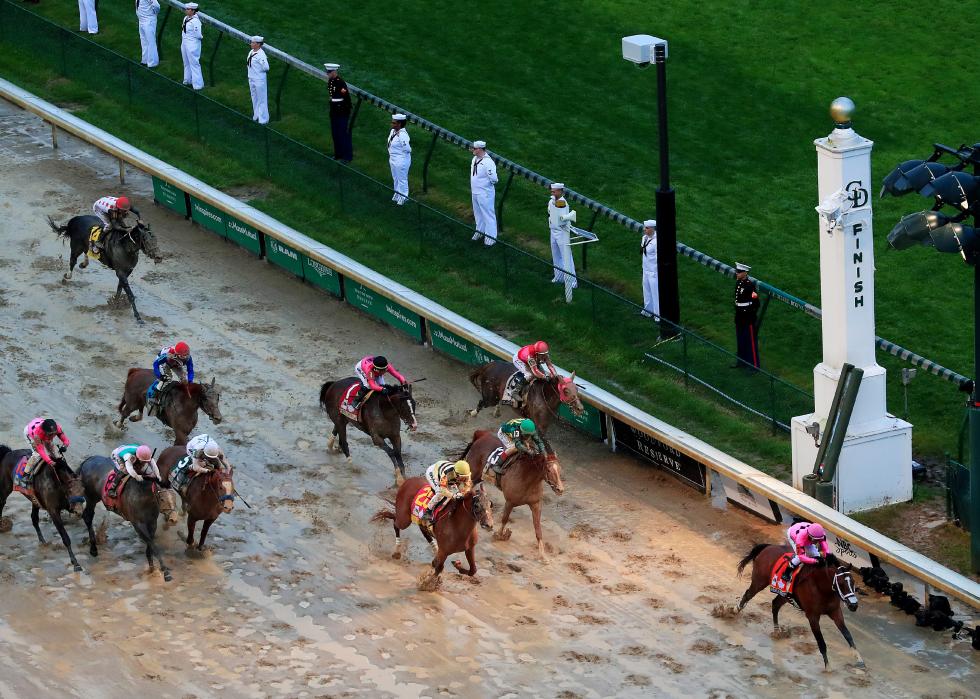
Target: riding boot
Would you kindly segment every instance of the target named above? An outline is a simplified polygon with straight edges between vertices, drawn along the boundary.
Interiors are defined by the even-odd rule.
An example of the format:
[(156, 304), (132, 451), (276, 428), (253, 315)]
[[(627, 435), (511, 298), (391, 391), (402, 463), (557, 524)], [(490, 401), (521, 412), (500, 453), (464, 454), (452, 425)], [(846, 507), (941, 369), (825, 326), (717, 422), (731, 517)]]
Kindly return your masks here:
[(793, 572), (796, 568), (792, 564), (788, 564), (781, 577), (784, 582), (788, 582), (791, 580)]

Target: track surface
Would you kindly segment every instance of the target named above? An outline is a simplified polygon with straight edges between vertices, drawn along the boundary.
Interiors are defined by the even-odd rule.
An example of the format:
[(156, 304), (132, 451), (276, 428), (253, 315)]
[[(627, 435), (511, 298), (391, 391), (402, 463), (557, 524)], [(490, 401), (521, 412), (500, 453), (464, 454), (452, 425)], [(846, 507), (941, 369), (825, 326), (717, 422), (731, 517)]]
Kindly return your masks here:
[(462, 368), (149, 203), (149, 178), (129, 170), (127, 190), (153, 224), (168, 258), (157, 267), (142, 261), (133, 284), (147, 325), (137, 327), (127, 305), (107, 305), (115, 277), (91, 266), (62, 285), (66, 249), (45, 226), (45, 214), (64, 220), (104, 193), (118, 190), (116, 162), (61, 134), (61, 149), (53, 152), (43, 123), (0, 102), (0, 198), (2, 203), (0, 383), (3, 393), (0, 440), (19, 449), (23, 424), (37, 413), (57, 415), (72, 437), (71, 462), (134, 439), (164, 448), (173, 436), (154, 420), (127, 425), (125, 433), (110, 425), (128, 366), (148, 365), (156, 348), (179, 337), (190, 341), (201, 377), (222, 384), (224, 423), (215, 429), (204, 416), (198, 428), (217, 434), (237, 467), (236, 484), (255, 509), (237, 508), (212, 527), (212, 555), (188, 558), (175, 528), (160, 535), (175, 582), (148, 575), (135, 533), (115, 515), (108, 515), (108, 541), (97, 560), (89, 558), (83, 524), (72, 517), (68, 526), (85, 573), (72, 573), (62, 544), (39, 546), (30, 525), (28, 501), (12, 494), (5, 513), (14, 527), (0, 536), (0, 696), (165, 697), (243, 696), (470, 696), (474, 697), (739, 696), (957, 697), (971, 695), (979, 678), (969, 646), (915, 627), (880, 601), (864, 596), (858, 613), (846, 615), (869, 672), (848, 667), (852, 655), (828, 619), (823, 621), (834, 672), (824, 673), (803, 616), (789, 607), (782, 612), (789, 639), (771, 639), (767, 594), (760, 594), (737, 620), (712, 618), (712, 607), (735, 600), (747, 583), (734, 577), (735, 563), (754, 541), (777, 540), (781, 531), (737, 510), (720, 511), (680, 484), (563, 428), (553, 435), (565, 468), (566, 494), (544, 506), (550, 562), (537, 562), (527, 510), (518, 511), (509, 543), (480, 534), (477, 578), (464, 580), (449, 568), (440, 592), (420, 593), (415, 584), (430, 555), (417, 530), (409, 533), (408, 563), (391, 561), (391, 527), (367, 524), (393, 480), (387, 458), (358, 433), (352, 437), (353, 466), (326, 450), (326, 420), (315, 404), (321, 381), (348, 375), (355, 360), (368, 352), (383, 352), (420, 385), (420, 431), (407, 439), (407, 460), (413, 473), (466, 442), (473, 429), (495, 425), (489, 414), (472, 421), (464, 412), (475, 400)]

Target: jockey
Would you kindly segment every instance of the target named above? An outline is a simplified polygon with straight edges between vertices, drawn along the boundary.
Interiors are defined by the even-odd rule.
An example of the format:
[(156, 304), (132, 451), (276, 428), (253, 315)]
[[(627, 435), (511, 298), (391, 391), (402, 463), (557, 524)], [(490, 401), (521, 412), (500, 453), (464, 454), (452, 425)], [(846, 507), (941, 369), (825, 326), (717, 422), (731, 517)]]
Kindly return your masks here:
[(499, 428), (497, 436), (506, 448), (498, 461), (502, 463), (513, 454), (517, 452), (529, 454), (546, 454), (546, 447), (544, 441), (537, 431), (534, 422), (527, 418), (516, 418), (506, 422)]
[(406, 383), (405, 379), (388, 361), (385, 357), (368, 355), (363, 358), (355, 365), (354, 370), (361, 383), (360, 388), (354, 399), (351, 410), (356, 411), (360, 406), (361, 402), (370, 390), (383, 391), (385, 387), (384, 377), (387, 372), (402, 385)]
[(152, 415), (159, 406), (162, 389), (171, 382), (190, 383), (194, 378), (194, 367), (188, 344), (181, 341), (171, 346), (162, 348), (153, 364), (153, 370), (157, 380), (151, 389), (148, 401), (148, 413)]
[(818, 563), (818, 559), (826, 557), (829, 553), (829, 548), (826, 538), (826, 534), (822, 526), (817, 523), (810, 523), (803, 521), (793, 525), (788, 529), (787, 536), (795, 554), (781, 577), (785, 581), (790, 581), (793, 570), (802, 563), (813, 564)]
[(428, 467), (425, 473), (425, 478), (434, 493), (426, 508), (425, 519), (430, 522), (439, 504), (448, 499), (458, 500), (463, 498), (464, 493), (460, 491), (460, 482), (469, 480), (471, 472), (468, 462), (461, 460), (454, 463), (446, 460), (440, 460)]
[(230, 466), (225, 457), (223, 451), (215, 440), (205, 433), (191, 439), (186, 446), (187, 453), (192, 459), (188, 470), (199, 473), (206, 473), (214, 470), (225, 471), (230, 470)]
[(553, 377), (557, 379), (558, 373), (550, 359), (549, 348), (546, 342), (540, 341), (521, 347), (512, 358), (513, 364), (517, 371), (514, 385), (510, 386), (501, 402), (507, 404), (513, 404), (515, 394), (520, 396), (527, 384), (536, 379), (546, 380)]
[(96, 201), (93, 205), (93, 212), (101, 221), (103, 225), (103, 233), (97, 242), (90, 242), (90, 253), (97, 254), (102, 251), (104, 241), (110, 231), (115, 227), (124, 227), (127, 214), (131, 211), (139, 219), (140, 215), (138, 211), (133, 208), (128, 198), (124, 196), (117, 197), (105, 196)]
[(144, 476), (153, 477), (158, 481), (161, 479), (159, 469), (153, 457), (153, 453), (150, 447), (146, 445), (129, 444), (117, 447), (112, 453), (111, 458), (118, 473), (126, 473), (138, 482), (143, 481)]
[(54, 466), (54, 460), (51, 455), (54, 447), (53, 442), (54, 438), (58, 437), (62, 444), (59, 450), (63, 453), (71, 444), (59, 425), (54, 419), (37, 417), (28, 423), (24, 430), (24, 436), (33, 452), (24, 469), (25, 477), (30, 478), (35, 467), (42, 461), (47, 464)]

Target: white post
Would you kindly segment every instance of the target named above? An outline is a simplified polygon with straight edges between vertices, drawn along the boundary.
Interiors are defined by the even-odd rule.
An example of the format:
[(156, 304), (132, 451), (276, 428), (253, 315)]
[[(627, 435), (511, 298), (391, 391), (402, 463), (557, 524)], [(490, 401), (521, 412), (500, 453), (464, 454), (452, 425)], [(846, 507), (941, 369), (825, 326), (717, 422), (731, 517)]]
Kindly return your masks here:
[(838, 511), (848, 513), (912, 499), (911, 455), (911, 424), (886, 413), (886, 372), (875, 360), (874, 285), (874, 251), (872, 229), (871, 141), (859, 136), (851, 127), (850, 119), (854, 106), (848, 98), (839, 98), (830, 107), (837, 126), (829, 136), (814, 141), (818, 155), (819, 225), (823, 361), (814, 368), (814, 413), (792, 419), (793, 485), (802, 489), (802, 477), (813, 470), (817, 447), (805, 428), (809, 423), (819, 422), (823, 439), (832, 402), (844, 362), (863, 369), (864, 374), (839, 461), (836, 478)]

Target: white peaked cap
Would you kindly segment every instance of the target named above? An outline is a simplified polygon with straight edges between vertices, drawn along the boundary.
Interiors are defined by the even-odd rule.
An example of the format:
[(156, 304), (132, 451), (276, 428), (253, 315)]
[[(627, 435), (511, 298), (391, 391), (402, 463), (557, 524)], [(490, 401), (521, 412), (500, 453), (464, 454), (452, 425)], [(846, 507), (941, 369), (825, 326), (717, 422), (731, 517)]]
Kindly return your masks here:
[(647, 227), (656, 228), (657, 224), (657, 223), (655, 219), (648, 219), (650, 220), (645, 220), (643, 223), (644, 227)]
[(324, 67), (328, 72), (333, 71), (335, 71), (339, 69), (340, 65), (335, 63), (326, 63), (325, 62)]
[(735, 267), (737, 271), (742, 271), (747, 272), (751, 270), (751, 267), (743, 263), (737, 262), (736, 263)]

